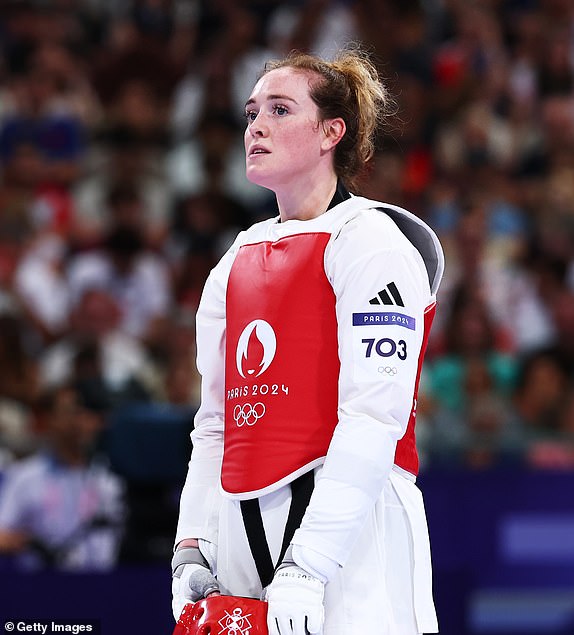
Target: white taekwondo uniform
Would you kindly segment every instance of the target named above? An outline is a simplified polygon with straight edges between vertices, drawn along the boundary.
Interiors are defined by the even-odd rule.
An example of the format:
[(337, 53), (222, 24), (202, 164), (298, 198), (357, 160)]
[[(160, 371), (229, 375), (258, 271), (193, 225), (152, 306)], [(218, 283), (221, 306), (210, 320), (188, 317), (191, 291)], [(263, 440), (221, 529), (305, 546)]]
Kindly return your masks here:
[(283, 534), (290, 506), (292, 482), (303, 474), (314, 473), (314, 492), (290, 543), (338, 564), (325, 587), (325, 635), (406, 635), (438, 631), (432, 595), (430, 549), (422, 496), (415, 483), (418, 465), (414, 433), (418, 379), (444, 265), (443, 253), (435, 234), (419, 219), (402, 208), (352, 196), (309, 221), (268, 219), (241, 233), (207, 279), (197, 316), (197, 360), (202, 379), (202, 401), (195, 420), (192, 457), (182, 496), (176, 541), (197, 537), (216, 545), (210, 560), (225, 593), (260, 598), (262, 586), (243, 521), (241, 501), (257, 500), (270, 555), (275, 566), (282, 553)]

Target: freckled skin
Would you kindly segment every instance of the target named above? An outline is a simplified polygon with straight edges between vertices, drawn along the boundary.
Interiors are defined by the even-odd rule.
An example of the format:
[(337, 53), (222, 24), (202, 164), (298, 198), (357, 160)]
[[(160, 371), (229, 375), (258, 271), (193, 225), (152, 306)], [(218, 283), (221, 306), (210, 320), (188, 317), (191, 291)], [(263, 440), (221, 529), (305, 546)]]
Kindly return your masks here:
[[(288, 68), (281, 68), (270, 72), (263, 76), (255, 86), (246, 109), (248, 116), (248, 123), (245, 133), (246, 167), (247, 178), (256, 184), (275, 190), (285, 184), (293, 185), (301, 176), (305, 177), (322, 156), (322, 142), (324, 138), (322, 128), (318, 123), (318, 110), (309, 94), (310, 75)], [(250, 148), (255, 145), (260, 145), (269, 153), (261, 154), (250, 154)]]

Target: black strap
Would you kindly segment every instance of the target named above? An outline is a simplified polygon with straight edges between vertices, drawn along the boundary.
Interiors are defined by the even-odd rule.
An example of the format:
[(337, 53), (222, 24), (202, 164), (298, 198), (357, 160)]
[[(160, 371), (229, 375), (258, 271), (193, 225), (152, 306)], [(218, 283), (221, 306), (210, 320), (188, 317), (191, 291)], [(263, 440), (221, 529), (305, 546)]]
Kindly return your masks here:
[(258, 499), (240, 500), (241, 511), (249, 545), (263, 588), (271, 581), (274, 572), (274, 568), (266, 537), (260, 508)]
[(296, 530), (300, 526), (305, 512), (309, 503), (314, 487), (314, 471), (311, 470), (298, 478), (291, 483), (292, 497), (288, 517), (286, 523), (283, 541), (281, 550), (277, 564), (280, 564), (291, 541)]
[[(267, 541), (258, 499), (240, 501), (241, 510), (248, 541), (263, 589), (271, 582), (275, 569)], [(292, 494), (290, 507), (285, 527), (281, 550), (277, 565), (281, 562), (296, 530), (300, 525), (309, 502), (314, 486), (314, 471), (310, 470), (291, 483)]]

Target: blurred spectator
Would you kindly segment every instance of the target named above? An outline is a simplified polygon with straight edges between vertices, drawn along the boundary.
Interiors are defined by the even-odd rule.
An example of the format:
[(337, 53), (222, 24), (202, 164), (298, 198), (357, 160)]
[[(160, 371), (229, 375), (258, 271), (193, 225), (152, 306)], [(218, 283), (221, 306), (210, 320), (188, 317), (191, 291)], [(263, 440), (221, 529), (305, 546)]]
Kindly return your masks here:
[(0, 493), (0, 552), (14, 555), (16, 564), (25, 571), (48, 567), (71, 571), (107, 570), (114, 566), (117, 557), (125, 511), (122, 500), (122, 489), (118, 478), (105, 467), (92, 460), (91, 450), (101, 428), (101, 420), (97, 413), (90, 411), (81, 403), (79, 394), (70, 384), (56, 388), (44, 395), (37, 405), (41, 423), (45, 431), (45, 447), (36, 454), (10, 466), (6, 472)]
[(61, 236), (50, 232), (48, 233), (39, 233), (28, 241), (21, 255), (14, 275), (13, 286), (14, 290), (43, 344), (48, 345), (67, 331), (69, 314), (69, 296), (67, 283), (64, 273), (67, 250), (66, 245)]
[(184, 197), (175, 208), (171, 230), (168, 252), (173, 263), (175, 299), (179, 307), (196, 310), (202, 289), (209, 272), (231, 244), (240, 230), (248, 226), (248, 216), (246, 208), (233, 198), (225, 194), (214, 184), (212, 188), (197, 194)]
[(13, 159), (16, 154), (25, 148), (34, 153), (38, 162), (38, 187), (46, 190), (67, 187), (78, 175), (86, 148), (86, 129), (81, 120), (60, 102), (57, 77), (40, 67), (32, 65), (18, 79), (18, 85), (14, 93), (12, 112), (5, 114), (0, 130), (0, 156), (5, 164)]
[(80, 46), (69, 41), (60, 41), (53, 39), (47, 39), (38, 43), (36, 47), (30, 52), (30, 64), (35, 77), (47, 77), (52, 79), (54, 89), (51, 101), (51, 109), (57, 112), (65, 113), (78, 119), (86, 128), (90, 128), (98, 124), (102, 115), (101, 105), (89, 80), (88, 70), (89, 65), (85, 55), (78, 50)]
[(464, 387), (468, 400), (468, 409), (465, 416), (469, 419), (466, 428), (468, 434), (462, 449), (464, 464), (473, 468), (491, 467), (503, 461), (512, 460), (516, 461), (520, 455), (520, 429), (509, 424), (508, 418), (509, 412), (506, 396), (495, 384), (493, 374), (490, 370), (485, 360), (473, 359), (468, 363)]
[(499, 169), (507, 167), (512, 159), (511, 132), (507, 121), (491, 110), (487, 104), (477, 102), (473, 102), (462, 111), (457, 119), (449, 120), (439, 129), (435, 143), (437, 164), (439, 168), (456, 176), (462, 176), (468, 179), (467, 172), (481, 168), (485, 165), (491, 164)]
[(76, 380), (78, 386), (84, 397), (104, 410), (109, 410), (128, 400), (149, 400), (157, 393), (158, 371), (140, 341), (119, 329), (121, 316), (117, 301), (103, 288), (96, 287), (84, 289), (72, 313), (68, 334), (46, 349), (40, 359), (40, 380), (43, 387), (53, 387), (62, 383)]
[(543, 47), (541, 51), (540, 62), (537, 75), (538, 92), (542, 98), (551, 95), (570, 95), (574, 87), (574, 69), (571, 52), (571, 36), (570, 25), (565, 23), (546, 29), (544, 36)]
[(522, 442), (525, 461), (533, 467), (547, 468), (564, 467), (565, 462), (574, 468), (574, 460), (570, 447), (561, 445), (566, 438), (568, 407), (571, 396), (568, 373), (563, 362), (559, 348), (549, 348), (535, 351), (521, 360), (515, 389), (512, 399), (511, 421), (522, 429)]
[(48, 63), (39, 64), (44, 58), (39, 54), (38, 60), (32, 57), (11, 79), (10, 89), (5, 96), (5, 107), (0, 124), (0, 157), (3, 173), (3, 182), (0, 191), (0, 199), (13, 215), (17, 214), (37, 228), (47, 229), (64, 234), (69, 233), (72, 216), (72, 206), (69, 189), (82, 172), (87, 145), (87, 130), (85, 124), (62, 96), (59, 84), (61, 79), (54, 70), (47, 68)]
[(424, 388), (420, 398), (425, 426), (425, 436), (423, 440), (423, 447), (428, 462), (442, 464), (455, 464), (476, 469), (488, 468), (503, 463), (517, 463), (522, 461), (523, 441), (521, 426), (510, 419), (510, 408), (507, 397), (495, 386), (493, 377), (484, 359), (472, 358), (466, 365), (462, 387), (465, 394), (465, 412), (456, 411), (440, 405), (434, 401), (431, 393)]
[(513, 356), (505, 352), (504, 341), (505, 334), (497, 328), (479, 290), (474, 287), (461, 285), (457, 288), (444, 330), (444, 350), (430, 361), (430, 370), (431, 392), (435, 400), (450, 410), (461, 413), (465, 412), (467, 391), (463, 387), (467, 379), (468, 366), (474, 359), (484, 363), (497, 391), (508, 395), (515, 377), (516, 363)]
[(99, 49), (92, 66), (92, 82), (103, 105), (106, 125), (126, 125), (142, 133), (151, 134), (162, 132), (167, 122), (168, 107), (176, 84), (184, 70), (171, 63), (170, 49), (165, 46), (172, 32), (172, 17), (160, 3), (145, 1), (136, 5), (131, 16), (125, 15), (109, 23), (106, 45)]
[(163, 394), (161, 398), (164, 402), (177, 407), (190, 408), (195, 408), (199, 402), (200, 378), (195, 365), (195, 326), (194, 313), (183, 307), (172, 317), (168, 335), (165, 340), (164, 357), (164, 367)]
[(146, 248), (140, 228), (118, 225), (110, 228), (102, 248), (78, 254), (70, 262), (68, 269), (70, 291), (73, 304), (77, 303), (86, 289), (97, 287), (105, 289), (118, 304), (120, 311), (119, 329), (152, 347), (158, 345), (164, 333), (165, 320), (171, 307), (172, 293), (167, 265), (158, 255)]
[(511, 454), (516, 451), (516, 426), (508, 425), (508, 402), (515, 381), (516, 365), (514, 357), (504, 351), (503, 341), (477, 288), (460, 286), (455, 294), (444, 331), (444, 350), (429, 360), (421, 393), (426, 419), (431, 428), (429, 432), (431, 438), (427, 440), (431, 454), (442, 459), (450, 455), (453, 460), (460, 460), (469, 465), (480, 466), (498, 461), (506, 454)]
[(128, 127), (115, 127), (105, 131), (93, 145), (89, 171), (77, 182), (72, 192), (74, 208), (74, 239), (79, 248), (92, 246), (102, 240), (111, 225), (118, 220), (115, 216), (129, 208), (132, 222), (137, 222), (147, 243), (158, 247), (165, 238), (173, 194), (162, 159), (164, 155), (163, 141), (158, 138), (141, 134)]
[(71, 213), (69, 198), (65, 189), (40, 186), (44, 172), (41, 158), (35, 148), (26, 144), (18, 144), (10, 155), (0, 159), (2, 178), (0, 182), (0, 203), (2, 210), (3, 222), (17, 223), (20, 229), (29, 232), (35, 229), (47, 230), (65, 234), (69, 230)]
[[(542, 264), (543, 260), (535, 258), (534, 254), (542, 254), (539, 245), (533, 241), (521, 209), (513, 205), (504, 195), (504, 187), (499, 194), (493, 185), (484, 185), (484, 190), (470, 193), (467, 198), (461, 198), (453, 185), (438, 182), (431, 191), (433, 198), (429, 211), (430, 220), (442, 236), (448, 263), (443, 286), (438, 294), (442, 309), (430, 339), (441, 338), (454, 292), (461, 284), (476, 288), (481, 294), (499, 333), (499, 344), (508, 352), (520, 353), (550, 344), (554, 336), (554, 329), (544, 294), (545, 285), (539, 283), (537, 263)], [(493, 175), (492, 182), (502, 179)]]
[(22, 456), (34, 449), (36, 444), (34, 423), (32, 409), (38, 394), (39, 384), (37, 366), (29, 349), (30, 342), (27, 338), (26, 322), (16, 314), (0, 313), (0, 448), (6, 449), (12, 457)]

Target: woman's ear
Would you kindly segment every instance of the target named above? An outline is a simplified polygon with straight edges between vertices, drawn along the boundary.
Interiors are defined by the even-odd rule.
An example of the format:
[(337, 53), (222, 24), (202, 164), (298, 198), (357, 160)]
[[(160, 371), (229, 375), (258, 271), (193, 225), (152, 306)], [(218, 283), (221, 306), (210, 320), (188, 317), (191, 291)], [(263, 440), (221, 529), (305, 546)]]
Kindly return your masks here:
[(334, 148), (339, 142), (346, 132), (346, 124), (342, 118), (326, 119), (322, 122), (322, 126), (324, 134), (324, 138), (322, 144), (322, 148), (324, 151), (328, 151)]

